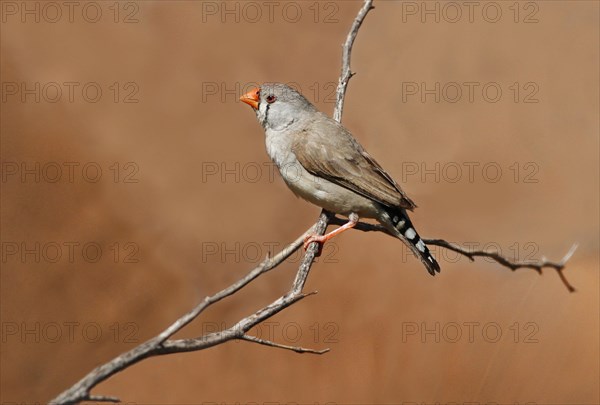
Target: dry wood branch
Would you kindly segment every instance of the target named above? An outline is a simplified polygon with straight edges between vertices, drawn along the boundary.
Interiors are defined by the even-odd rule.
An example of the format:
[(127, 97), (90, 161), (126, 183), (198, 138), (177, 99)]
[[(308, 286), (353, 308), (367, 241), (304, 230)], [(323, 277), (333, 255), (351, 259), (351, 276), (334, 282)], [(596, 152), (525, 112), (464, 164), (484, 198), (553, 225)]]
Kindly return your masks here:
[(293, 351), (297, 353), (304, 353), (323, 354), (331, 350), (329, 349), (318, 350), (294, 346), (285, 345), (262, 339), (253, 336), (247, 335), (243, 335), (240, 339), (252, 342), (271, 347), (280, 348)]
[[(422, 238), (427, 245), (432, 245), (442, 247), (460, 254), (474, 261), (475, 257), (487, 257), (492, 259), (501, 265), (515, 271), (522, 268), (527, 268), (532, 269), (541, 274), (544, 268), (549, 268), (553, 269), (558, 273), (559, 277), (569, 292), (575, 292), (576, 290), (568, 281), (563, 271), (567, 262), (572, 256), (577, 248), (577, 244), (573, 245), (560, 262), (553, 262), (543, 258), (537, 261), (521, 261), (508, 259), (497, 252), (482, 250), (468, 250), (457, 245), (442, 239), (432, 239)], [(383, 232), (395, 238), (387, 229), (382, 226), (363, 222), (359, 222), (354, 228), (366, 232)], [(333, 225), (342, 225), (347, 222), (337, 217), (333, 217), (329, 222)]]
[(116, 403), (120, 402), (119, 398), (107, 396), (90, 396), (89, 400), (91, 401), (98, 402), (111, 402)]
[(372, 0), (366, 0), (353, 22), (351, 29), (343, 45), (342, 64), (342, 69), (337, 88), (336, 97), (336, 105), (334, 111), (333, 117), (336, 121), (341, 122), (346, 91), (349, 80), (356, 74), (351, 71), (350, 64), (351, 54), (355, 38), (368, 12), (373, 9)]
[(304, 297), (301, 293), (294, 296), (288, 295), (281, 297), (273, 303), (245, 319), (245, 325), (237, 324), (227, 330), (208, 334), (195, 339), (166, 340), (174, 334), (183, 328), (210, 306), (235, 293), (263, 274), (276, 267), (283, 262), (303, 244), (304, 237), (313, 231), (313, 226), (300, 237), (272, 258), (267, 258), (245, 276), (228, 287), (211, 296), (206, 298), (194, 308), (180, 318), (158, 335), (103, 365), (96, 368), (81, 380), (50, 402), (54, 404), (69, 404), (76, 403), (94, 398), (107, 398), (102, 401), (110, 401), (115, 402), (116, 398), (108, 397), (91, 396), (90, 391), (102, 381), (142, 360), (151, 356), (205, 349), (240, 337), (253, 326)]
[[(241, 279), (230, 286), (211, 296), (206, 298), (194, 308), (180, 318), (158, 335), (127, 352), (96, 368), (74, 385), (49, 402), (53, 404), (73, 404), (88, 400), (103, 402), (119, 402), (119, 398), (91, 395), (91, 390), (106, 379), (146, 358), (161, 355), (201, 350), (235, 339), (248, 341), (268, 346), (290, 350), (300, 353), (323, 354), (330, 349), (317, 350), (285, 345), (246, 335), (250, 329), (309, 295), (302, 292), (319, 247), (318, 243), (312, 243), (307, 250), (289, 292), (225, 330), (207, 334), (197, 338), (170, 340), (172, 336), (198, 317), (208, 307), (234, 294), (263, 274), (276, 267), (303, 245), (304, 238), (310, 233), (323, 235), (326, 231), (331, 214), (323, 210), (316, 224), (274, 257), (266, 259)], [(363, 5), (353, 23), (343, 48), (342, 71), (339, 81), (335, 112), (335, 119), (339, 122), (341, 118), (346, 88), (350, 77), (350, 58), (353, 42), (366, 15), (372, 7), (372, 0), (365, 0)]]

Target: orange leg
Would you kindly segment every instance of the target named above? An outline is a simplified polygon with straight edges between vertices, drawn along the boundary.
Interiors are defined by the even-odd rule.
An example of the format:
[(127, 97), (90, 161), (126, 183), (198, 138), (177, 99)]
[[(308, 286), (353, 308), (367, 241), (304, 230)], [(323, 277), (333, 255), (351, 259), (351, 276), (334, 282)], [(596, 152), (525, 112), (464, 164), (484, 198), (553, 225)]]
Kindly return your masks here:
[(304, 244), (302, 245), (306, 251), (311, 243), (316, 242), (321, 245), (330, 239), (339, 234), (345, 231), (354, 227), (358, 222), (359, 218), (357, 214), (353, 213), (349, 215), (349, 222), (338, 228), (329, 233), (322, 236), (314, 234), (307, 235), (304, 240)]

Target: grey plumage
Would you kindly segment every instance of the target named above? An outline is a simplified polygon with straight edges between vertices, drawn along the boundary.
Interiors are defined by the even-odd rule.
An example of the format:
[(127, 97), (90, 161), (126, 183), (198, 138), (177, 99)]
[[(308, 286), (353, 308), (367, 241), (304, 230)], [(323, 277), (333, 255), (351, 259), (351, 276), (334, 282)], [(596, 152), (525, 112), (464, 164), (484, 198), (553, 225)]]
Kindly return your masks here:
[(257, 118), (265, 130), (267, 151), (270, 157), (275, 163), (288, 187), (297, 195), (329, 211), (347, 216), (354, 213), (360, 217), (374, 218), (405, 243), (422, 262), (432, 276), (441, 269), (417, 233), (407, 214), (407, 210), (413, 210), (416, 206), (391, 177), (364, 149), (343, 125), (320, 112), (301, 94), (288, 86), (278, 83), (266, 83), (241, 98), (255, 108)]

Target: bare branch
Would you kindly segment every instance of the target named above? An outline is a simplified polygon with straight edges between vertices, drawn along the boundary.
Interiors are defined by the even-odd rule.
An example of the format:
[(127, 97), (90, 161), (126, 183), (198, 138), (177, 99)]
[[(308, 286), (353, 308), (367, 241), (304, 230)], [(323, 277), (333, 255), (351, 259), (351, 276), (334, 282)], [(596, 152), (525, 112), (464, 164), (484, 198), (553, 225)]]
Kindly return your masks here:
[(294, 346), (285, 345), (262, 339), (252, 336), (248, 335), (244, 335), (239, 339), (267, 346), (279, 348), (293, 351), (297, 353), (301, 353), (322, 354), (329, 352), (330, 350), (329, 348), (318, 350), (313, 349)]
[(304, 238), (314, 230), (315, 226), (313, 226), (302, 235), (276, 255), (270, 258), (268, 257), (260, 264), (241, 279), (213, 296), (207, 298), (188, 313), (176, 321), (168, 328), (157, 337), (162, 342), (187, 325), (209, 306), (235, 293), (261, 275), (273, 269), (283, 262), (297, 250), (303, 243)]
[(333, 117), (336, 121), (341, 122), (346, 91), (349, 81), (355, 73), (352, 72), (350, 66), (352, 47), (357, 34), (368, 12), (373, 9), (372, 0), (365, 0), (363, 5), (355, 18), (349, 33), (343, 45), (342, 65), (342, 69), (337, 88), (336, 95), (336, 105), (334, 111)]
[[(516, 261), (508, 259), (497, 252), (481, 250), (468, 250), (442, 239), (432, 239), (422, 238), (427, 245), (435, 245), (458, 253), (474, 261), (475, 257), (487, 257), (492, 259), (503, 266), (508, 268), (514, 271), (518, 269), (527, 268), (532, 269), (541, 274), (544, 268), (550, 268), (556, 270), (561, 280), (570, 293), (577, 291), (569, 282), (563, 272), (565, 266), (567, 262), (572, 256), (577, 248), (577, 244), (574, 244), (560, 262), (554, 262), (543, 259), (536, 261)], [(383, 226), (362, 222), (358, 222), (354, 228), (366, 232), (382, 232), (394, 237), (396, 237)], [(334, 216), (329, 222), (333, 225), (343, 225), (346, 221)]]
[(556, 270), (561, 280), (570, 293), (577, 291), (568, 281), (564, 275), (563, 271), (566, 263), (574, 253), (578, 244), (574, 244), (569, 251), (560, 262), (552, 262), (543, 258), (537, 261), (525, 261), (511, 260), (494, 251), (476, 250), (468, 250), (456, 245), (441, 239), (430, 239), (422, 238), (426, 244), (439, 246), (454, 251), (467, 257), (473, 262), (475, 257), (487, 257), (492, 259), (503, 266), (515, 271), (518, 269), (527, 268), (532, 269), (542, 275), (543, 268), (551, 268)]
[[(117, 373), (148, 357), (201, 350), (235, 339), (245, 340), (264, 345), (291, 350), (300, 353), (322, 354), (330, 349), (318, 350), (294, 347), (260, 339), (246, 334), (250, 329), (304, 298), (315, 293), (306, 294), (302, 292), (312, 265), (320, 247), (317, 243), (312, 243), (307, 250), (289, 292), (253, 314), (241, 320), (235, 325), (225, 330), (208, 334), (197, 338), (170, 340), (172, 336), (198, 317), (204, 310), (225, 298), (234, 294), (263, 274), (278, 266), (303, 245), (303, 241), (308, 234), (316, 234), (323, 235), (326, 231), (331, 214), (323, 210), (316, 224), (283, 250), (273, 257), (268, 257), (260, 264), (235, 283), (213, 295), (206, 298), (194, 308), (177, 320), (157, 336), (149, 340), (93, 370), (82, 379), (50, 402), (52, 404), (73, 404), (88, 400), (108, 402), (119, 402), (118, 398), (105, 396), (91, 396), (90, 391), (100, 383)], [(337, 92), (335, 119), (339, 122), (341, 118), (346, 87), (351, 76), (350, 69), (350, 56), (353, 43), (361, 24), (372, 5), (372, 0), (365, 0), (350, 30), (343, 49), (342, 69)]]
[[(318, 243), (312, 242), (306, 251), (295, 278), (292, 287), (292, 292), (299, 292), (303, 289), (312, 265), (316, 256), (319, 251), (320, 247)], [(334, 215), (323, 209), (313, 229), (315, 234), (319, 235), (323, 235), (327, 228), (329, 219)]]
[[(223, 332), (212, 333), (196, 339), (166, 340), (183, 328), (210, 306), (235, 293), (263, 274), (276, 267), (302, 246), (304, 237), (313, 231), (314, 226), (273, 257), (266, 259), (242, 278), (226, 288), (211, 296), (206, 298), (197, 306), (177, 320), (160, 334), (125, 353), (98, 367), (70, 388), (49, 402), (55, 404), (71, 404), (90, 399), (90, 391), (102, 381), (144, 359), (156, 355), (205, 349), (225, 342), (235, 338), (245, 331), (237, 330), (233, 327)], [(305, 295), (297, 296), (282, 300), (279, 311), (274, 311), (271, 316), (300, 299)], [(248, 321), (249, 328), (253, 326), (258, 322)], [(272, 305), (263, 310), (268, 310)], [(261, 321), (266, 318), (260, 317)]]

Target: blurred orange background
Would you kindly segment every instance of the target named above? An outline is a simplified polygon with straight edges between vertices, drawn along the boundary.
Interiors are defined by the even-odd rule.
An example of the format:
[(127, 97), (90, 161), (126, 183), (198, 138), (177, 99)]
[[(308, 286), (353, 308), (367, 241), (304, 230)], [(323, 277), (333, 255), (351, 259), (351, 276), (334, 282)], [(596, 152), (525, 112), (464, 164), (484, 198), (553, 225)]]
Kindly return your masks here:
[[(356, 39), (343, 122), (419, 205), (412, 219), (423, 237), (438, 237), (480, 248), (499, 248), (509, 257), (560, 259), (576, 241), (579, 247), (564, 273), (579, 291), (569, 294), (553, 270), (515, 272), (484, 260), (472, 262), (434, 248), (443, 272), (433, 279), (399, 242), (384, 235), (350, 231), (333, 240), (312, 270), (305, 290), (320, 292), (291, 307), (254, 332), (282, 343), (332, 350), (321, 357), (234, 341), (208, 350), (145, 360), (99, 385), (92, 393), (117, 396), (126, 402), (165, 404), (229, 403), (480, 403), (599, 404), (599, 143), (599, 3), (585, 1), (485, 2), (465, 3), (376, 1)], [(330, 114), (340, 66), (342, 42), (362, 2), (216, 2), (182, 1), (44, 3), (3, 1), (1, 34), (2, 140), (1, 403), (36, 403), (48, 401), (97, 366), (153, 336), (205, 297), (239, 279), (270, 251), (278, 251), (314, 223), (320, 209), (294, 197), (268, 163), (263, 132), (250, 108), (237, 100), (254, 82), (292, 82), (322, 110)], [(211, 309), (176, 337), (193, 337), (236, 322), (286, 292), (300, 260), (298, 256)]]

